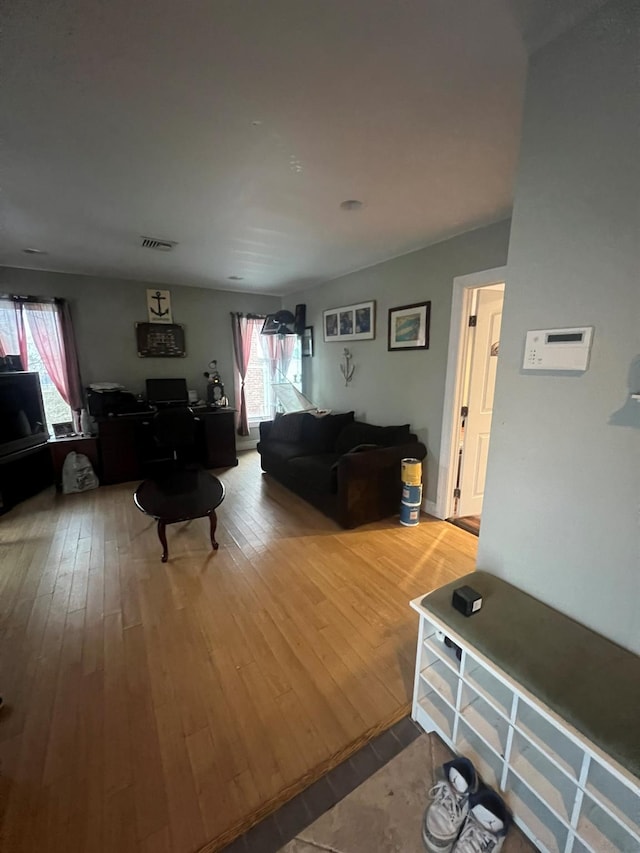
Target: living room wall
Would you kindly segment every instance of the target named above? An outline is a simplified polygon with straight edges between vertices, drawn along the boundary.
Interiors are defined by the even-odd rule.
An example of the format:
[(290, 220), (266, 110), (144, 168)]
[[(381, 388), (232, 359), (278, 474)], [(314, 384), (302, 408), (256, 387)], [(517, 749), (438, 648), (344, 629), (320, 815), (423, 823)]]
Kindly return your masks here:
[[(426, 499), (435, 503), (436, 496), (453, 280), (457, 276), (504, 265), (506, 261), (510, 222), (505, 220), (339, 278), (315, 288), (290, 295), (284, 300), (285, 306), (292, 309), (297, 302), (307, 305), (307, 324), (314, 327), (314, 358), (302, 359), (306, 393), (316, 405), (339, 411), (355, 410), (357, 418), (381, 425), (409, 423), (428, 448), (426, 464)], [(322, 310), (375, 299), (377, 316), (375, 340), (346, 343), (352, 353), (355, 370), (352, 382), (346, 388), (339, 366), (345, 344), (337, 342), (323, 343)], [(431, 300), (430, 347), (425, 351), (387, 352), (387, 321), (389, 308)]]
[[(626, 1), (609, 4), (532, 58), (528, 81), (520, 165), (516, 188), (491, 445), (478, 563), (634, 651), (640, 652), (640, 402), (630, 399), (630, 392), (640, 391), (640, 205), (638, 59), (639, 3)], [(590, 365), (584, 374), (523, 373), (521, 367), (526, 330), (584, 324), (595, 326)]]
[(203, 397), (207, 381), (202, 375), (211, 360), (216, 358), (229, 398), (234, 398), (232, 333), (229, 314), (233, 311), (264, 313), (278, 310), (281, 303), (280, 297), (246, 294), (183, 286), (160, 285), (171, 292), (174, 321), (185, 325), (187, 356), (179, 359), (138, 358), (133, 323), (147, 320), (146, 289), (155, 286), (145, 282), (10, 268), (0, 268), (0, 292), (62, 297), (69, 301), (74, 322), (83, 382), (113, 381), (123, 384), (134, 393), (143, 392), (145, 378), (185, 377), (189, 388), (197, 390)]

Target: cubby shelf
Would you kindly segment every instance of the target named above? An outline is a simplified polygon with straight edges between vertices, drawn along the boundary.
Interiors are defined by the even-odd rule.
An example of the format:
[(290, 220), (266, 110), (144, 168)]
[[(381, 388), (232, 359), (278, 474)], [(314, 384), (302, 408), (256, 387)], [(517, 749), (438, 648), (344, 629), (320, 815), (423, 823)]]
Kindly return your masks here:
[[(417, 599), (410, 604), (420, 615), (413, 708), (413, 718), (427, 731), (435, 731), (454, 751), (471, 759), (485, 783), (501, 791), (514, 814), (515, 821), (539, 849), (548, 853), (636, 853), (640, 850), (640, 782), (602, 753), (475, 649), (456, 636), (452, 636), (445, 625), (425, 610)], [(447, 635), (461, 651), (460, 657), (443, 641)]]

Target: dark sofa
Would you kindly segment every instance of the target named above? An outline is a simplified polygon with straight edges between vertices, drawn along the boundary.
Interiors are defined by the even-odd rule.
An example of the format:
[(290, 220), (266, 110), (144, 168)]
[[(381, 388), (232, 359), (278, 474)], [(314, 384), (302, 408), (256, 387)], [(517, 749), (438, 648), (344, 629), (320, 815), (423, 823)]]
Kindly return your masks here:
[(408, 457), (424, 460), (427, 448), (410, 431), (409, 425), (383, 427), (355, 421), (353, 412), (318, 416), (308, 413), (299, 413), (277, 416), (276, 420), (260, 423), (260, 441), (258, 445), (263, 470), (347, 529), (398, 513), (401, 497), (401, 460)]

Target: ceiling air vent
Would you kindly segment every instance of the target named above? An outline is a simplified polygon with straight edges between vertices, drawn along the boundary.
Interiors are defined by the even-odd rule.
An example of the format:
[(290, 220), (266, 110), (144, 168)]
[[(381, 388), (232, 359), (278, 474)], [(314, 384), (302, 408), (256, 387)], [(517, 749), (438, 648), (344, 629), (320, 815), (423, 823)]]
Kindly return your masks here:
[(177, 244), (175, 241), (163, 240), (155, 238), (151, 238), (143, 236), (141, 240), (141, 247), (150, 249), (167, 252), (172, 250)]

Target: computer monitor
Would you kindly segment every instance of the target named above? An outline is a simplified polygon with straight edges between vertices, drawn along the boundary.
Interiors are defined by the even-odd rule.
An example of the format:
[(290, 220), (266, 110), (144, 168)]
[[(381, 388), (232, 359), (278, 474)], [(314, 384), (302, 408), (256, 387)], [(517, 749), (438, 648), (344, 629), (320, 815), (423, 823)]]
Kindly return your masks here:
[(148, 402), (154, 404), (167, 405), (184, 404), (188, 404), (188, 392), (186, 379), (182, 378), (170, 378), (166, 379), (146, 379), (146, 393)]

